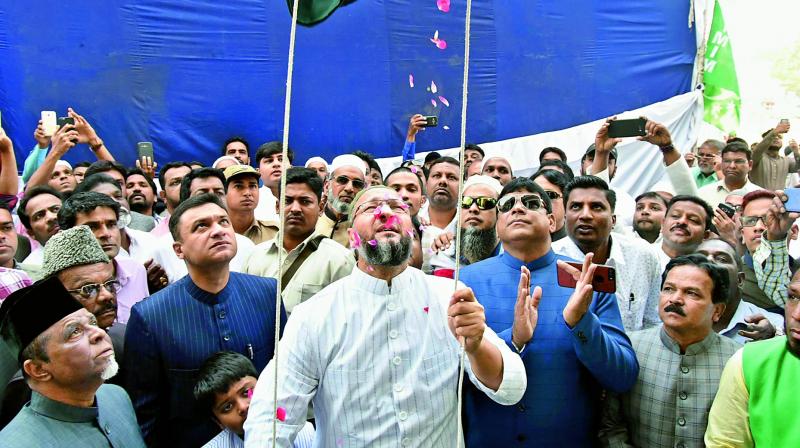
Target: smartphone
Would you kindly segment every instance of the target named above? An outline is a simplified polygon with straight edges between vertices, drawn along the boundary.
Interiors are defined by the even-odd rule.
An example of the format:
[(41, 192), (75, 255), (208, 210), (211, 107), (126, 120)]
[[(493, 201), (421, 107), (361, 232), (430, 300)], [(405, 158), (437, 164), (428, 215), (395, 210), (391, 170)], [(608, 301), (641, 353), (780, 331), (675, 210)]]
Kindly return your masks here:
[(646, 135), (645, 126), (646, 120), (642, 118), (637, 119), (615, 120), (610, 122), (608, 129), (608, 136), (612, 138), (617, 138), (637, 136), (642, 136)]
[(138, 142), (137, 145), (138, 159), (142, 159), (144, 157), (148, 157), (152, 160), (154, 157), (154, 153), (153, 146), (152, 142)]
[(52, 137), (54, 133), (58, 130), (57, 117), (55, 111), (41, 111), (41, 119), (44, 132), (46, 136)]
[(56, 122), (57, 126), (59, 129), (64, 127), (65, 126), (70, 125), (74, 126), (75, 122), (74, 123), (74, 118), (70, 117), (58, 117)]
[(786, 188), (784, 191), (787, 197), (787, 201), (785, 202), (784, 206), (787, 212), (800, 212), (800, 188)]
[(733, 218), (733, 217), (735, 213), (735, 208), (726, 203), (723, 202), (718, 205), (718, 208), (724, 212), (728, 217)]
[(436, 116), (426, 116), (424, 117), (426, 121), (426, 122), (424, 126), (427, 127), (437, 127), (438, 125), (438, 117)]
[[(594, 292), (616, 293), (615, 268), (605, 265), (597, 265), (592, 283)], [(559, 268), (557, 273), (558, 283), (561, 287), (575, 288), (577, 282), (572, 275), (564, 270)], [(567, 264), (581, 270), (584, 264), (577, 262), (567, 262)]]

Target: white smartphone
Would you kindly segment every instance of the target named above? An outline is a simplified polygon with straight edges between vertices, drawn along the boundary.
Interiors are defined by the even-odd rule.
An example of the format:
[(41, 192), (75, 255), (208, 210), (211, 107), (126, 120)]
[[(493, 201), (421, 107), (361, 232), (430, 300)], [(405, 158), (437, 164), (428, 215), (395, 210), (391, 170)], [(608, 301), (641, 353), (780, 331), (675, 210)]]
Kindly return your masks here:
[(56, 111), (41, 111), (41, 118), (44, 131), (46, 136), (53, 136), (58, 129)]

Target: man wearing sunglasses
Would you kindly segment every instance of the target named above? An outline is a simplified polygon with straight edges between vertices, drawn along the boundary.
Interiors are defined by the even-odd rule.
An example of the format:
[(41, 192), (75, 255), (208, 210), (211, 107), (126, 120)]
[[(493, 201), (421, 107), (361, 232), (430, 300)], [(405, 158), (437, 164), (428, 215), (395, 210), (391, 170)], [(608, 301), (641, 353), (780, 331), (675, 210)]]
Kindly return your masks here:
[[(469, 178), (465, 183), (460, 215), (461, 235), (461, 266), (468, 265), (498, 255), (502, 249), (497, 237), (496, 226), (498, 213), (497, 208), (497, 199), (502, 187), (496, 179), (483, 175), (477, 175)], [(434, 242), (433, 249), (439, 252), (431, 258), (430, 264), (433, 268), (433, 275), (453, 278), (455, 263), (455, 246), (451, 244), (455, 237), (453, 233), (448, 232), (439, 236)]]
[(516, 178), (504, 187), (499, 197), (497, 231), (504, 250), (502, 254), (465, 267), (461, 270), (460, 279), (473, 290), (485, 308), (486, 322), (522, 358), (527, 374), (527, 389), (519, 404), (512, 407), (499, 406), (486, 400), (469, 383), (464, 385), (465, 438), (467, 446), (558, 446), (571, 447), (592, 446), (596, 440), (595, 423), (598, 417), (595, 399), (603, 389), (621, 392), (629, 390), (637, 379), (638, 364), (630, 341), (624, 332), (617, 301), (612, 294), (592, 293), (590, 285), (595, 269), (590, 256), (585, 257), (582, 271), (566, 271), (578, 280), (575, 289), (559, 286), (557, 278), (561, 263), (572, 260), (551, 250), (550, 234), (555, 227), (550, 200), (542, 188), (527, 178)]
[(331, 170), (324, 187), (327, 195), (327, 202), (322, 215), (317, 222), (316, 232), (332, 239), (345, 247), (349, 247), (349, 238), (347, 232), (350, 206), (357, 193), (364, 189), (366, 184), (367, 165), (363, 160), (353, 154), (346, 154), (335, 157), (331, 164)]

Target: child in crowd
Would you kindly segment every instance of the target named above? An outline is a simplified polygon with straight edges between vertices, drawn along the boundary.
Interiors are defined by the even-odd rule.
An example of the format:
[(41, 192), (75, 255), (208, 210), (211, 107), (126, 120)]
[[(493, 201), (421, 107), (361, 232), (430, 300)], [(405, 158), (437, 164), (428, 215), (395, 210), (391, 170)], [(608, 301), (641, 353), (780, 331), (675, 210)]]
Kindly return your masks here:
[[(209, 357), (201, 367), (193, 393), (201, 409), (210, 411), (210, 417), (222, 428), (222, 432), (205, 444), (203, 448), (244, 448), (244, 433), (243, 426), (247, 416), (253, 390), (256, 385), (258, 373), (250, 360), (241, 354), (227, 351), (217, 353)], [(310, 448), (313, 444), (315, 432), (311, 423), (306, 422), (305, 426), (298, 434), (293, 446), (297, 448)]]

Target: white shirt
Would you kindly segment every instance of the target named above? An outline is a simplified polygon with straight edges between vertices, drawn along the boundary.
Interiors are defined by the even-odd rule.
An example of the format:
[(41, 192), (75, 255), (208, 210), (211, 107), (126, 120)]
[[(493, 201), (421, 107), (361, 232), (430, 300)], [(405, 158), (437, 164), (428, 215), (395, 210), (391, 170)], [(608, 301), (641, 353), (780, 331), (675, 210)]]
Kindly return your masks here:
[[(316, 421), (316, 447), (453, 447), (458, 437), (457, 391), (460, 346), (448, 328), (447, 308), (455, 286), (452, 280), (425, 275), (411, 266), (392, 279), (392, 286), (355, 268), (352, 274), (332, 284), (310, 299), (296, 306), (287, 323), (279, 344), (281, 356), (279, 364), (277, 404), (286, 410), (286, 421), (277, 422), (277, 447), (287, 447), (304, 423), (308, 406), (312, 400)], [(273, 407), (274, 362), (270, 362), (259, 378), (244, 427), (247, 447), (272, 446), (272, 426), (276, 411)], [(524, 393), (527, 382), (521, 359), (487, 325), (483, 338), (500, 349), (503, 360), (503, 379), (496, 393), (484, 386), (473, 374), (466, 355), (465, 370), (473, 384), (495, 401), (504, 405), (516, 404)]]
[[(183, 260), (178, 258), (174, 251), (172, 246), (174, 242), (171, 233), (167, 234), (159, 238), (152, 256), (155, 262), (162, 266), (168, 277), (169, 283), (173, 283), (188, 274), (188, 270)], [(250, 255), (256, 245), (248, 238), (238, 234), (235, 235), (237, 246), (237, 250), (236, 254), (230, 263), (230, 271), (237, 272), (243, 272), (244, 263)]]
[(727, 327), (718, 333), (732, 339), (737, 342), (744, 344), (752, 340), (739, 334), (739, 330), (746, 330), (749, 324), (745, 322), (745, 318), (756, 314), (761, 314), (769, 320), (776, 330), (776, 336), (782, 336), (784, 333), (784, 317), (774, 313), (769, 312), (751, 303), (741, 299), (738, 306)]
[(277, 209), (277, 199), (269, 188), (265, 186), (259, 187), (259, 201), (254, 211), (255, 219), (259, 220), (280, 222), (279, 215)]
[[(423, 263), (422, 270), (427, 273), (432, 272), (431, 259), (436, 257), (437, 262), (436, 264), (437, 268), (455, 268), (455, 260), (444, 255), (435, 254), (432, 249), (433, 242), (437, 237), (443, 233), (449, 232), (455, 235), (456, 231), (456, 218), (458, 214), (456, 214), (446, 228), (442, 229), (431, 224), (423, 228), (420, 242), (423, 256)], [(427, 209), (425, 215), (421, 209), (419, 215), (430, 221)]]
[(662, 240), (652, 243), (652, 246), (656, 253), (660, 264), (661, 272), (662, 274), (666, 268), (667, 264), (671, 261), (671, 257), (668, 256), (664, 251), (662, 246), (663, 242), (663, 238)]
[(37, 266), (41, 266), (43, 263), (43, 250), (44, 250), (43, 246), (39, 246), (31, 251), (31, 252), (22, 262), (22, 264)]
[[(659, 260), (657, 255), (649, 243), (641, 239), (628, 237), (611, 233), (611, 249), (606, 265), (615, 267), (616, 283), (616, 294), (624, 328), (626, 332), (639, 330), (660, 324), (661, 322), (658, 312), (661, 272)], [(557, 253), (579, 260), (583, 260), (585, 255), (578, 247), (571, 238), (567, 237), (552, 244), (552, 249)]]
[(120, 248), (120, 252), (143, 264), (153, 257), (153, 253), (157, 246), (158, 242), (157, 238), (150, 234), (151, 233), (128, 228), (126, 228), (125, 231), (129, 237), (130, 243), (129, 250), (126, 252), (124, 248)]
[[(698, 190), (698, 196), (714, 209), (722, 202), (724, 202), (725, 198), (732, 192), (725, 186), (724, 179), (704, 186)], [(742, 188), (736, 190), (742, 190), (748, 193), (762, 188), (751, 182), (748, 180)]]
[[(202, 448), (244, 448), (244, 441), (234, 432), (226, 428), (211, 440), (205, 444)], [(299, 433), (292, 446), (294, 448), (313, 448), (315, 430), (311, 423), (306, 422), (303, 428)]]

